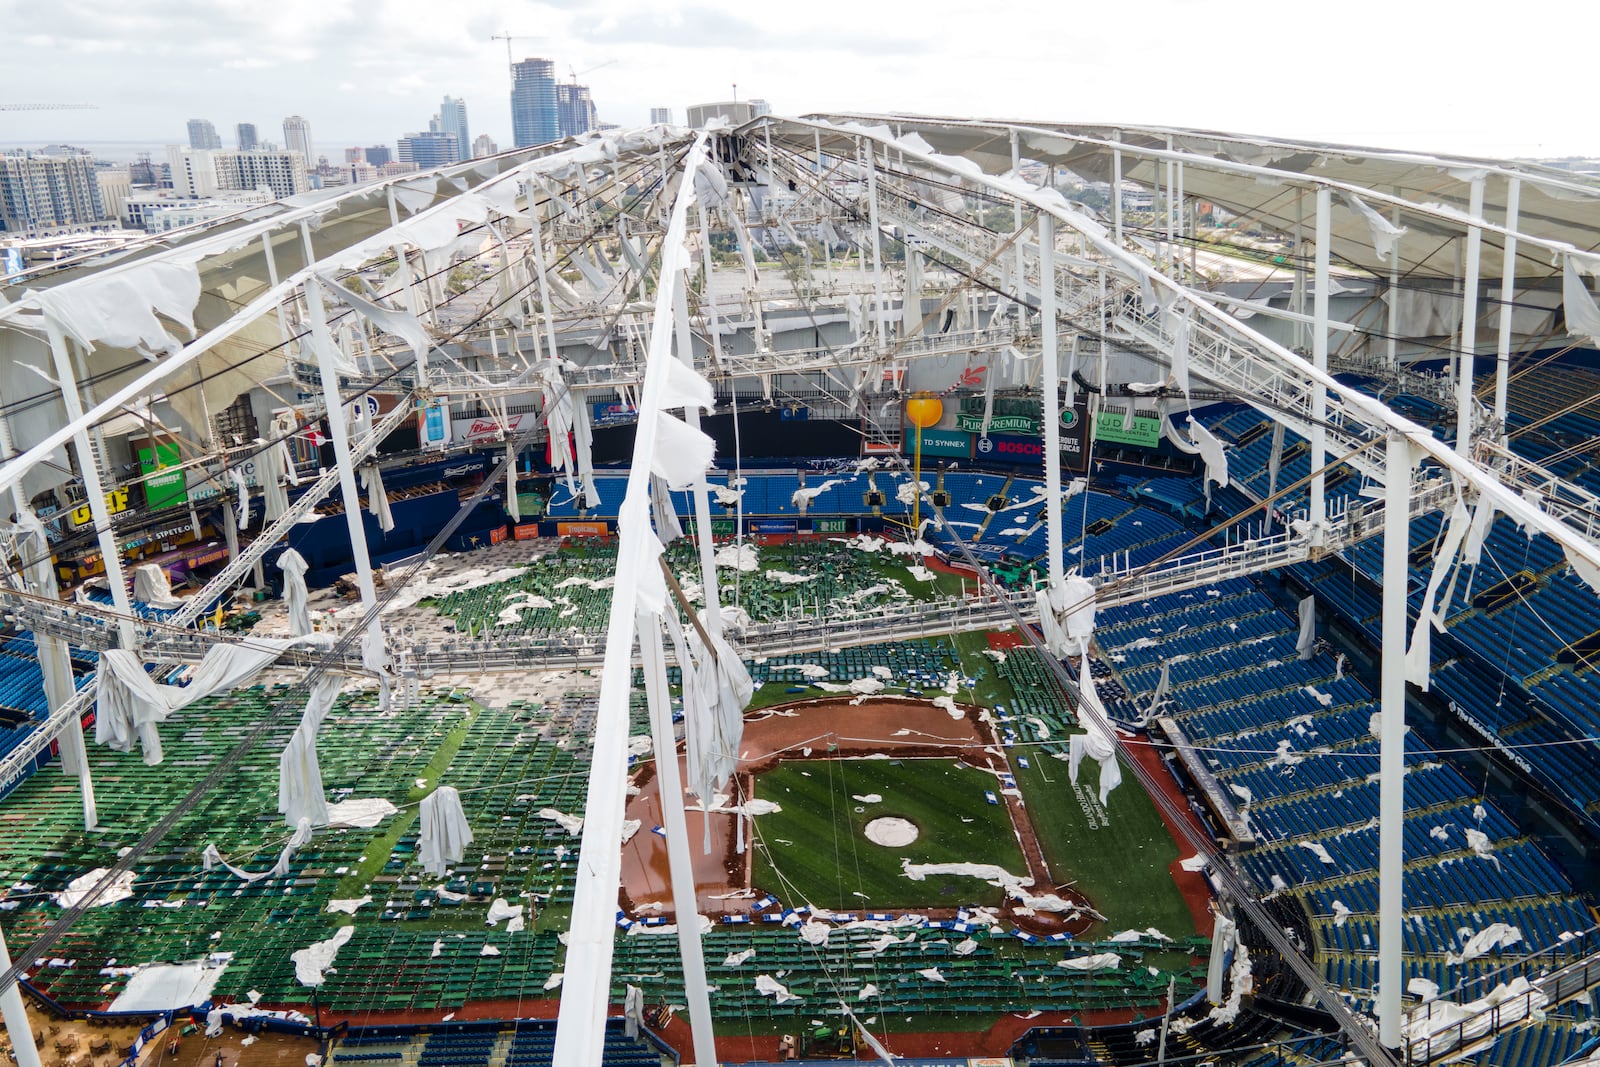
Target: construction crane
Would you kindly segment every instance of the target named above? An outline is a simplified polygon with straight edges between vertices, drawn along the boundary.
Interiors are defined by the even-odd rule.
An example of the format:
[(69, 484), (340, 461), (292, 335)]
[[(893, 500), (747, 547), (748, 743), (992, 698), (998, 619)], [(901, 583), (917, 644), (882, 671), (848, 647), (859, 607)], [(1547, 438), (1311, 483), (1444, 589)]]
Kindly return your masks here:
[(508, 65), (508, 73), (514, 66), (512, 42), (516, 40), (524, 40), (535, 41), (542, 40), (546, 38), (521, 35), (512, 35), (507, 31), (502, 31), (502, 33), (491, 35), (490, 41), (501, 40), (506, 42)]
[(27, 111), (97, 109), (97, 105), (77, 103), (0, 103), (0, 112)]
[(615, 64), (618, 60), (612, 59), (593, 66), (592, 66), (581, 72), (576, 71), (569, 64), (569, 73), (573, 85), (577, 85), (577, 80), (580, 75), (584, 75), (596, 70)]

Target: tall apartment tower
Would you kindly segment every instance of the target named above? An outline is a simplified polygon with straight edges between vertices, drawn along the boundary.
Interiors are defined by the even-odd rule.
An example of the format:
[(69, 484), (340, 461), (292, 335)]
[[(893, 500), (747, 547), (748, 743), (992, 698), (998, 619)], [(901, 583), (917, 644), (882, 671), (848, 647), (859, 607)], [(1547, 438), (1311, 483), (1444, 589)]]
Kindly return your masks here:
[(454, 135), (462, 160), (471, 156), (472, 139), (470, 135), (466, 106), (464, 100), (453, 98), (447, 95), (443, 99), (437, 119), (438, 132)]
[(173, 190), (177, 196), (185, 198), (204, 198), (212, 196), (219, 188), (214, 152), (210, 150), (185, 149), (180, 146), (168, 146), (168, 159)]
[(306, 119), (297, 115), (283, 119), (284, 147), (289, 151), (300, 152), (308, 168), (314, 164), (310, 125)]
[(25, 234), (59, 232), (86, 229), (106, 218), (92, 159), (87, 155), (57, 156), (0, 154), (0, 231)]
[(650, 110), (650, 122), (652, 125), (659, 124), (664, 124), (669, 125), (673, 124), (673, 109), (669, 107), (652, 107)]
[(253, 151), (221, 152), (213, 154), (218, 189), (245, 191), (267, 189), (274, 198), (280, 199), (309, 191), (310, 185), (304, 159), (296, 152), (257, 149)]
[(597, 115), (587, 86), (563, 83), (557, 86), (558, 123), (560, 136), (567, 137), (579, 135), (595, 128), (597, 124)]
[(191, 149), (202, 150), (212, 150), (221, 149), (222, 145), (220, 137), (214, 125), (210, 120), (200, 119), (191, 119), (187, 122), (189, 143)]
[(529, 58), (513, 66), (513, 84), (511, 94), (514, 146), (518, 148), (546, 144), (559, 139), (560, 129), (553, 61), (541, 58)]
[(254, 151), (259, 144), (256, 126), (252, 123), (239, 123), (236, 128), (237, 151)]
[(416, 164), (420, 168), (427, 169), (451, 164), (461, 160), (461, 149), (453, 134), (432, 130), (425, 132), (410, 133), (397, 141), (397, 154), (399, 162)]

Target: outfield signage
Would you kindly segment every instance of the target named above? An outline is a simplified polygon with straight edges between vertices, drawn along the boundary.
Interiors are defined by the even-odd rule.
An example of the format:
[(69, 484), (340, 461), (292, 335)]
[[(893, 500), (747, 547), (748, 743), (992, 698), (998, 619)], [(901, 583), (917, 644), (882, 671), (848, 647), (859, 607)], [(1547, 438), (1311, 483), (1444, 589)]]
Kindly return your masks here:
[(451, 429), (451, 441), (458, 445), (471, 445), (497, 442), (513, 437), (524, 425), (524, 419), (530, 426), (535, 417), (527, 413), (512, 414), (503, 421), (497, 418), (476, 418), (455, 422)]
[(592, 421), (594, 425), (602, 426), (635, 421), (637, 417), (637, 409), (631, 404), (619, 401), (593, 402)]
[(1159, 416), (1143, 415), (1112, 410), (1103, 410), (1096, 416), (1095, 431), (1097, 440), (1107, 443), (1124, 444), (1153, 448), (1158, 446), (1161, 438), (1161, 420)]
[(813, 533), (846, 533), (848, 520), (840, 518), (832, 519), (814, 519), (812, 525)]
[[(974, 458), (981, 461), (1016, 466), (1042, 467), (1044, 459), (1044, 443), (1042, 438), (995, 434), (988, 437), (978, 437), (974, 447)], [(1081, 471), (1085, 468), (1086, 451), (1082, 434), (1065, 434), (1061, 437), (1059, 454), (1063, 470)]]
[(585, 522), (571, 521), (571, 522), (557, 522), (557, 535), (563, 537), (606, 537), (609, 533), (609, 524), (603, 521), (593, 522)]
[(141, 446), (136, 450), (145, 488), (146, 505), (149, 510), (158, 510), (186, 503), (188, 499), (185, 473), (182, 469), (168, 470), (168, 468), (177, 468), (181, 462), (180, 447), (176, 442), (157, 443), (153, 449), (148, 446)]
[[(736, 519), (711, 519), (709, 525), (713, 537), (730, 537), (736, 534)], [(698, 534), (698, 525), (695, 520), (689, 520), (685, 525), (686, 531), (691, 534)]]
[(754, 534), (794, 534), (798, 532), (798, 519), (752, 519), (747, 522), (748, 532)]
[[(1031, 416), (1019, 415), (1003, 415), (995, 414), (988, 421), (987, 428), (992, 433), (1014, 433), (1038, 436), (1040, 430), (1040, 420)], [(957, 415), (957, 428), (963, 431), (973, 433), (983, 433), (985, 428), (985, 420), (981, 414), (976, 415), (963, 413)]]
[(935, 429), (920, 430), (920, 449), (923, 455), (937, 457), (969, 458), (971, 454), (971, 436), (961, 431)]

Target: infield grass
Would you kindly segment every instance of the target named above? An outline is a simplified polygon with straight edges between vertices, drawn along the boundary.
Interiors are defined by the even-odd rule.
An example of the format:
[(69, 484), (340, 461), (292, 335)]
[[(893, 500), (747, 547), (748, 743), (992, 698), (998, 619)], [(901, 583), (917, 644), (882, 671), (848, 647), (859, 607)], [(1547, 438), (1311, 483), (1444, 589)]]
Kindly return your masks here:
[[(932, 877), (916, 882), (903, 874), (902, 860), (918, 863), (970, 862), (996, 865), (1022, 877), (1028, 872), (1006, 807), (987, 803), (985, 791), (999, 792), (995, 776), (946, 759), (814, 759), (785, 761), (756, 780), (755, 795), (783, 806), (781, 811), (758, 817), (754, 884), (791, 906), (803, 903), (846, 911), (1000, 904), (1001, 890), (972, 877)], [(891, 816), (907, 819), (919, 828), (918, 840), (907, 846), (893, 849), (868, 842), (864, 830), (869, 820)], [(877, 794), (884, 800), (867, 804), (853, 798)]]

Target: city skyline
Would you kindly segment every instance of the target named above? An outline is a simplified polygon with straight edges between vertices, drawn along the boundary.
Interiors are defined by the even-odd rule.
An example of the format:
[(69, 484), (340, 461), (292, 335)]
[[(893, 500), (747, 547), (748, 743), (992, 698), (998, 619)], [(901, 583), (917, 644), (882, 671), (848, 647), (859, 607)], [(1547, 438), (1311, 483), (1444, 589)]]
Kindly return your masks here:
[[(99, 111), (9, 114), (0, 141), (176, 140), (187, 119), (208, 111), (230, 137), (236, 116), (251, 117), (266, 131), (284, 114), (306, 115), (324, 142), (364, 143), (413, 130), (447, 92), (468, 102), (475, 130), (512, 145), (506, 49), (492, 34), (513, 33), (513, 58), (551, 57), (558, 82), (579, 71), (606, 121), (643, 126), (652, 108), (727, 99), (733, 91), (770, 100), (781, 114), (834, 109), (989, 115), (1067, 112), (1088, 121), (1144, 122), (1476, 154), (1557, 156), (1600, 154), (1581, 102), (1587, 98), (1582, 34), (1548, 34), (1549, 25), (1577, 25), (1586, 10), (1573, 0), (1535, 0), (1534, 11), (1486, 35), (1419, 8), (1357, 0), (1336, 19), (1316, 20), (1254, 2), (1230, 4), (1238, 19), (1185, 0), (1151, 0), (1135, 25), (1113, 8), (1074, 10), (1019, 5), (973, 13), (949, 3), (850, 5), (825, 0), (786, 15), (781, 31), (725, 0), (661, 6), (632, 0), (514, 5), (504, 0), (464, 0), (446, 17), (414, 0), (372, 6), (337, 0), (218, 10), (179, 0), (123, 7), (102, 0), (59, 6), (0, 0), (11, 41), (10, 72), (28, 100), (97, 103)], [(1454, 79), (1441, 102), (1441, 82), (1427, 64), (1381, 64), (1383, 77), (1335, 78), (1337, 71), (1358, 69), (1385, 42), (1423, 41), (1459, 68), (1495, 71), (1495, 77)], [(1540, 108), (1497, 88), (1503, 80), (1534, 77), (1546, 88)], [(1273, 71), (1285, 78), (1327, 75), (1330, 87), (1317, 93), (1287, 91)], [(1186, 28), (1169, 34), (1135, 31), (1165, 24)]]

